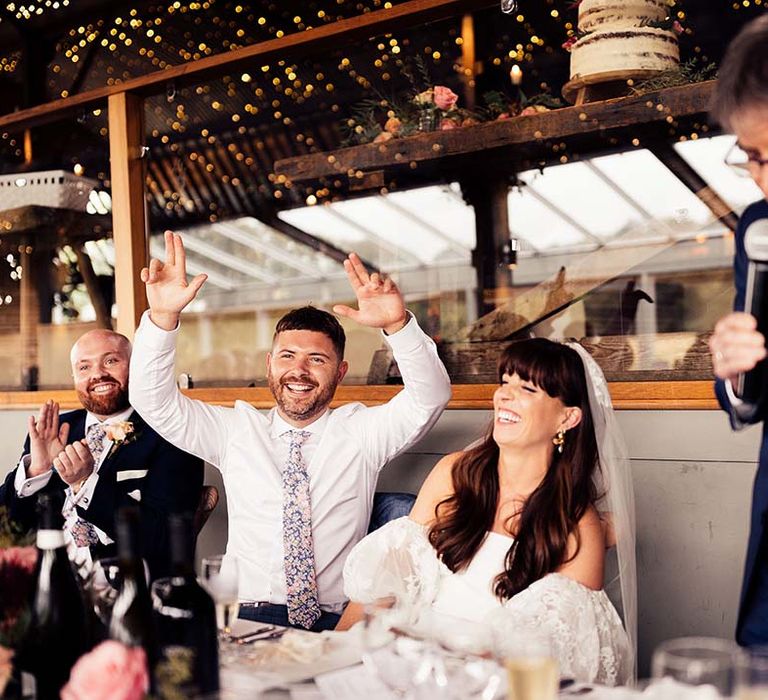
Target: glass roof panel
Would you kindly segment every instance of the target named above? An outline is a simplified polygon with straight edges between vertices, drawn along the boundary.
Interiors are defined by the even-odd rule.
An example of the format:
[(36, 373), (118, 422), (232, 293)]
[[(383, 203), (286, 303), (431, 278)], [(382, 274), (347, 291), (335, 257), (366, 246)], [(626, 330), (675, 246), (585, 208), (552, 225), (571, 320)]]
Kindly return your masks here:
[(468, 252), (476, 246), (475, 219), (473, 209), (463, 201), (459, 185), (455, 183), (449, 186), (437, 186), (390, 193), (387, 198), (416, 216), (422, 219), (430, 226), (438, 230), (445, 236)]
[(588, 242), (579, 230), (539, 200), (525, 187), (511, 188), (508, 195), (508, 206), (510, 231), (516, 235), (528, 241), (537, 252), (545, 252), (552, 249), (581, 244)]
[(565, 212), (589, 232), (603, 240), (609, 239), (627, 228), (640, 222), (643, 218), (641, 212), (629, 203), (585, 163), (575, 162), (537, 170), (531, 170), (520, 174), (519, 178), (528, 185), (532, 186), (539, 194)]
[(412, 259), (408, 256), (399, 254), (394, 246), (385, 247), (350, 220), (337, 214), (329, 205), (323, 205), (280, 211), (278, 215), (280, 219), (306, 232), (343, 250), (355, 251), (364, 259), (369, 261), (384, 269), (391, 270), (400, 269), (412, 263)]
[(638, 150), (594, 158), (591, 162), (620, 187), (635, 201), (656, 219), (685, 228), (705, 226), (713, 220), (713, 213), (667, 168), (647, 149)]
[(674, 148), (701, 176), (724, 201), (739, 214), (749, 204), (763, 198), (760, 189), (750, 177), (741, 177), (724, 163), (724, 157), (735, 141), (731, 134), (675, 143)]

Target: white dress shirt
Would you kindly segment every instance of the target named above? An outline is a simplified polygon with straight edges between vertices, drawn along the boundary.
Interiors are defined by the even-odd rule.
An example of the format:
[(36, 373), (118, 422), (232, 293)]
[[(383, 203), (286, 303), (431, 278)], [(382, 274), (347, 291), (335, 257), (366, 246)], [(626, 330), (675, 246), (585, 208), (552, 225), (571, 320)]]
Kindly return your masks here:
[[(294, 428), (281, 418), (274, 408), (265, 414), (241, 400), (232, 408), (215, 406), (186, 398), (176, 387), (174, 369), (177, 329), (169, 332), (156, 327), (145, 312), (135, 338), (131, 362), (129, 390), (132, 405), (158, 434), (179, 448), (204, 459), (221, 471), (226, 490), (229, 525), (227, 559), (237, 558), (239, 570), (239, 599), (245, 601), (286, 602), (282, 533), (282, 470), (290, 449), (283, 433)], [(303, 430), (312, 433), (301, 449), (309, 473), (317, 585), (321, 608), (338, 613), (345, 602), (342, 583), (342, 566), (351, 548), (366, 534), (379, 470), (398, 453), (421, 438), (436, 421), (451, 395), (450, 381), (433, 342), (412, 317), (403, 329), (385, 337), (392, 349), (404, 381), (404, 389), (384, 405), (369, 407), (354, 402), (326, 412)]]
[[(90, 504), (99, 478), (99, 470), (111, 451), (114, 442), (105, 435), (103, 439), (103, 450), (92, 472), (75, 495), (70, 485), (65, 491), (65, 500), (62, 510), (65, 520), (65, 532), (70, 558), (79, 565), (90, 562), (90, 551), (88, 547), (76, 547), (70, 533), (71, 527), (78, 521), (79, 515), (76, 506), (86, 510)], [(31, 462), (31, 455), (27, 454), (21, 457), (14, 479), (14, 486), (18, 497), (28, 497), (35, 494), (47, 485), (53, 473), (53, 469), (34, 477), (27, 477), (26, 471)], [(102, 422), (90, 412), (86, 412), (85, 433), (86, 436), (91, 425), (100, 423), (105, 426), (126, 421), (134, 411), (130, 407), (124, 411), (109, 417)], [(101, 543), (107, 545), (112, 544), (113, 540), (102, 530), (92, 525)]]

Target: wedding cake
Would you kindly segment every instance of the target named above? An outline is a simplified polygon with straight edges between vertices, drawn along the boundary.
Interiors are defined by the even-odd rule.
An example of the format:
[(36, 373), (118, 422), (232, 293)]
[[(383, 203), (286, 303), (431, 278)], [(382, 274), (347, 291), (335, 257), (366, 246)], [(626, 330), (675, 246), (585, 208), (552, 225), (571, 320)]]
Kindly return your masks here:
[(673, 28), (664, 28), (668, 23), (669, 4), (667, 0), (582, 0), (579, 6), (578, 20), (579, 38), (571, 44), (571, 79), (583, 78), (616, 71), (631, 73), (635, 71), (663, 71), (675, 67), (679, 62), (679, 50), (677, 36)]

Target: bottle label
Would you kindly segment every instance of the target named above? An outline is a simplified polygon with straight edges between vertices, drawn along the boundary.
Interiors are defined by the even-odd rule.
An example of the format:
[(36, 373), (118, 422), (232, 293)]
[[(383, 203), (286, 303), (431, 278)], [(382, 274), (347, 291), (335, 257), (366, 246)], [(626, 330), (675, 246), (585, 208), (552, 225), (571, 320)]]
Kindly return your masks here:
[(38, 530), (37, 535), (37, 546), (39, 549), (46, 550), (56, 549), (65, 546), (65, 541), (64, 532), (61, 530)]

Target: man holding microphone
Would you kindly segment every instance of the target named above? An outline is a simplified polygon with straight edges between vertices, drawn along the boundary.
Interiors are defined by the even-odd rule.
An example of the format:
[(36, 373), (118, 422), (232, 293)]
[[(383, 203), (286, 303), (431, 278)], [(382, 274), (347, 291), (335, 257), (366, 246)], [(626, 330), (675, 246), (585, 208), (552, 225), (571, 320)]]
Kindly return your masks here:
[[(744, 309), (751, 295), (747, 287), (750, 262), (745, 241), (746, 231), (756, 222), (768, 219), (768, 75), (768, 13), (745, 26), (729, 47), (720, 70), (712, 112), (723, 128), (731, 130), (737, 137), (736, 145), (726, 160), (734, 166), (747, 171), (766, 198), (750, 205), (741, 216), (735, 237), (734, 277), (736, 292), (733, 312), (719, 320), (710, 341), (713, 366), (717, 378), (716, 391), (720, 404), (729, 414), (734, 430), (765, 420), (768, 396), (747, 400), (739, 385), (739, 375), (754, 369), (766, 356), (765, 337), (757, 330), (758, 320)], [(764, 422), (758, 470), (754, 485), (750, 534), (736, 632), (737, 641), (744, 646), (768, 644), (768, 546), (766, 522), (768, 518), (768, 433)]]

